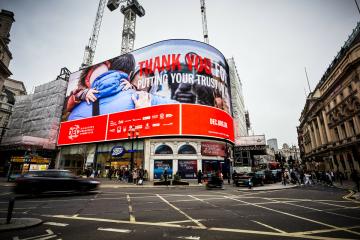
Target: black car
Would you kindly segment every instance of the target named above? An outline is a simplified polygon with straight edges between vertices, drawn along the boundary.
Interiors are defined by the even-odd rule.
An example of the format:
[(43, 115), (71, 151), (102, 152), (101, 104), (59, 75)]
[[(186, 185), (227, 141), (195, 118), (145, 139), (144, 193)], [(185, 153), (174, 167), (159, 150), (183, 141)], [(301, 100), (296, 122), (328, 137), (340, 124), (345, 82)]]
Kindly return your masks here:
[(44, 171), (31, 171), (26, 174), (19, 177), (15, 180), (15, 185), (14, 192), (21, 194), (38, 194), (48, 192), (74, 192), (72, 191), (85, 192), (90, 191), (98, 189), (100, 183), (92, 179), (79, 178), (74, 175), (69, 171), (65, 170), (46, 170)]
[(260, 172), (251, 172), (247, 173), (240, 173), (235, 176), (234, 177), (234, 185), (238, 186), (237, 187), (241, 186), (245, 186), (250, 188), (253, 186), (261, 185), (262, 187), (264, 184), (264, 175)]
[(212, 189), (217, 188), (224, 189), (223, 184), (223, 179), (218, 176), (214, 175), (212, 175), (208, 180), (208, 182), (206, 184), (206, 189)]

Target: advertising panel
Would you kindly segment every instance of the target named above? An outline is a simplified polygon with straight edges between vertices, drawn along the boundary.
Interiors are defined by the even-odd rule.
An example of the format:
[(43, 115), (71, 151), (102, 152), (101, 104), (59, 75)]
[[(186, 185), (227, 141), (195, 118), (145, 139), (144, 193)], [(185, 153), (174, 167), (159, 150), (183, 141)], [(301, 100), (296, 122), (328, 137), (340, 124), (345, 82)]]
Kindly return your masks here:
[(217, 143), (211, 142), (202, 142), (201, 145), (201, 154), (204, 156), (220, 156), (224, 157), (225, 155), (225, 146), (226, 145)]
[(169, 179), (172, 178), (173, 171), (172, 160), (154, 160), (154, 179), (160, 179), (161, 177), (165, 172), (166, 169), (166, 171)]
[(183, 179), (193, 179), (197, 177), (197, 160), (178, 160), (178, 172)]
[[(233, 124), (227, 122), (231, 117), (229, 70), (225, 57), (215, 48), (204, 43), (192, 40), (177, 40), (161, 41), (81, 70), (70, 75), (62, 119), (62, 127), (69, 121), (79, 121), (85, 119), (92, 119), (99, 115), (108, 116), (106, 138), (108, 140), (126, 138), (128, 126), (142, 126), (139, 137), (166, 135), (177, 135), (181, 134), (188, 135), (211, 136), (222, 138), (231, 138), (230, 133), (222, 134), (222, 130), (227, 132)], [(187, 125), (190, 121), (182, 123), (176, 119), (181, 117), (175, 106), (166, 107), (172, 105), (178, 105), (185, 102), (184, 111), (193, 116), (199, 116), (198, 111), (203, 105), (211, 108), (203, 108), (202, 112), (210, 111), (219, 118), (208, 119), (210, 112), (202, 120), (202, 128), (195, 132), (194, 123), (199, 124), (195, 121), (191, 123), (192, 127), (185, 127), (182, 134), (180, 124)], [(161, 114), (164, 108), (174, 117), (168, 121), (157, 122), (154, 118), (144, 119), (149, 116)], [(63, 143), (60, 139), (57, 144), (72, 144), (70, 140)], [(189, 116), (182, 113), (183, 120)], [(224, 120), (229, 128), (221, 124)], [(149, 127), (155, 124), (153, 128)]]

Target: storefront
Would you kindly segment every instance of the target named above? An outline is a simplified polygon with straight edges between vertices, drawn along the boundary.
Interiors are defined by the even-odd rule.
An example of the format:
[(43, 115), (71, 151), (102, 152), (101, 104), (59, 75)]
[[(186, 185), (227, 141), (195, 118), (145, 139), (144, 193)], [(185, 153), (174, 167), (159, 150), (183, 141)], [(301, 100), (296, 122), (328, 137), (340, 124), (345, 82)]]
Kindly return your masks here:
[(51, 160), (50, 158), (46, 158), (39, 156), (33, 156), (27, 155), (29, 156), (15, 156), (11, 158), (10, 163), (10, 172), (16, 174), (21, 174), (25, 173), (29, 171), (41, 170), (45, 170), (48, 169)]
[[(132, 150), (132, 146), (131, 141), (124, 141), (106, 142), (95, 144), (84, 144), (65, 146), (61, 148), (59, 159), (57, 168), (67, 169), (78, 175), (83, 174), (83, 171), (88, 168), (93, 169), (97, 169), (99, 172), (99, 176), (106, 177), (106, 174), (109, 169), (129, 169), (131, 164), (131, 153), (133, 150), (133, 156), (134, 168), (144, 168), (144, 161), (143, 140), (138, 140), (134, 142)], [(123, 149), (123, 153), (119, 155), (114, 154), (114, 150), (121, 148)]]
[[(226, 145), (223, 141), (195, 139), (190, 138), (188, 139), (149, 139), (150, 151), (149, 165), (150, 171), (150, 180), (160, 179), (166, 168), (166, 170), (170, 179), (176, 173), (183, 179), (196, 179), (198, 171), (201, 169), (205, 177), (221, 172), (225, 177), (229, 168), (225, 163), (225, 153)], [(230, 151), (230, 144), (228, 147), (229, 151)]]

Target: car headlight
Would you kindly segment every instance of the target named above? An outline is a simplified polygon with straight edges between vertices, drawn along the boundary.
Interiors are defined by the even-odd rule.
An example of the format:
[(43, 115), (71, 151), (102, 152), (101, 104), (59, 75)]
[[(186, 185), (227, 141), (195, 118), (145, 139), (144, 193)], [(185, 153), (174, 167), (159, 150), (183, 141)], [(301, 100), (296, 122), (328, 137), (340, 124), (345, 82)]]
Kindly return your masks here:
[(89, 181), (89, 183), (94, 184), (99, 184), (101, 182), (97, 181)]

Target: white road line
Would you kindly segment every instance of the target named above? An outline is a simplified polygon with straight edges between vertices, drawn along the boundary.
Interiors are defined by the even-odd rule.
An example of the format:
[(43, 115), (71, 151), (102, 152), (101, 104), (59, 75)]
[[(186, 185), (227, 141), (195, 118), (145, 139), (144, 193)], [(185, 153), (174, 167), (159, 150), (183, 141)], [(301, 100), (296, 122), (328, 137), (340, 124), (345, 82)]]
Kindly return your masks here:
[(180, 236), (176, 238), (180, 239), (193, 240), (200, 240), (200, 237), (194, 236), (190, 236), (186, 237), (184, 236)]
[(281, 230), (268, 225), (254, 220), (251, 221), (254, 222), (258, 224), (273, 230), (280, 233), (286, 233), (286, 232)]
[[(315, 211), (322, 212), (329, 214), (335, 215), (348, 218), (353, 219), (359, 220), (360, 218), (350, 216), (338, 213), (330, 212), (325, 210), (315, 209), (317, 208), (308, 207), (292, 203), (283, 203), (289, 205), (303, 208)], [(360, 235), (360, 233), (356, 233), (359, 235)], [(263, 198), (266, 199), (268, 198)], [(283, 202), (278, 202), (281, 203)]]
[(129, 210), (128, 209), (129, 213), (129, 216), (130, 222), (136, 222), (135, 218), (133, 214), (133, 210), (131, 204), (131, 200), (129, 195), (127, 195), (128, 208)]
[(49, 222), (46, 222), (43, 224), (47, 225), (60, 226), (64, 227), (70, 225), (66, 223)]
[[(176, 221), (162, 222), (158, 222), (161, 223), (172, 224), (177, 223), (181, 223), (192, 222), (192, 220), (184, 220), (180, 221)], [(197, 219), (197, 221), (204, 221), (204, 219)]]
[(204, 203), (209, 205), (213, 207), (219, 207), (202, 199), (195, 197), (191, 195), (187, 195), (190, 197), (196, 200)]
[[(340, 230), (334, 229), (322, 229), (320, 230), (305, 231), (303, 232), (293, 232), (293, 234), (305, 234), (303, 235), (310, 234), (314, 234), (325, 233), (338, 231)], [(346, 227), (343, 228), (348, 229), (360, 228), (360, 225), (356, 225), (358, 226)]]
[(105, 231), (115, 232), (124, 233), (129, 233), (132, 231), (128, 229), (124, 229), (108, 228), (102, 228), (100, 227), (96, 230)]
[[(299, 216), (285, 212), (279, 210), (273, 209), (263, 206), (251, 203), (249, 203), (249, 204), (253, 206), (261, 208), (275, 212), (289, 216), (307, 221), (315, 223), (321, 225), (329, 227), (335, 229), (339, 229), (340, 231), (344, 231), (352, 233), (358, 235), (360, 235), (360, 233), (349, 230), (339, 227), (329, 224), (324, 223), (322, 222), (307, 218)], [(244, 203), (248, 203), (248, 202), (243, 201), (238, 199), (234, 199), (230, 197), (226, 197), (235, 201), (243, 202)]]
[(289, 233), (269, 232), (264, 231), (246, 230), (239, 229), (219, 228), (208, 228), (209, 231), (231, 232), (238, 233), (253, 234), (260, 235), (273, 236), (277, 236), (273, 239), (278, 239), (276, 238), (281, 237), (302, 238), (309, 239), (328, 240), (349, 240), (351, 239), (341, 238), (337, 238), (325, 237), (317, 236), (305, 235)]
[(6, 193), (1, 193), (0, 196), (4, 195), (8, 195), (12, 193), (13, 192), (4, 192)]
[(22, 239), (21, 239), (17, 236), (13, 237), (13, 240), (45, 240), (53, 238), (57, 236), (57, 235), (53, 234), (55, 233), (53, 232), (49, 229), (46, 230), (47, 234), (45, 234), (37, 236), (30, 237)]
[(195, 219), (192, 218), (184, 212), (169, 202), (161, 196), (158, 194), (156, 194), (157, 196), (167, 204), (176, 210), (180, 213), (182, 214), (186, 217), (191, 220), (197, 225), (201, 228), (204, 229), (206, 229), (206, 227), (201, 223)]
[(87, 221), (115, 223), (127, 224), (138, 225), (142, 225), (155, 226), (166, 227), (186, 229), (193, 229), (206, 230), (224, 232), (229, 232), (249, 234), (261, 235), (281, 237), (281, 236), (285, 237), (300, 238), (308, 239), (329, 240), (346, 240), (341, 238), (334, 238), (315, 236), (299, 234), (300, 233), (287, 233), (271, 232), (251, 230), (238, 229), (222, 228), (203, 228), (196, 226), (185, 226), (173, 224), (160, 223), (144, 222), (139, 222), (131, 223), (128, 221), (109, 219), (94, 218), (82, 217), (76, 217), (61, 215), (43, 215), (41, 216), (50, 217), (64, 219), (83, 220)]

